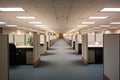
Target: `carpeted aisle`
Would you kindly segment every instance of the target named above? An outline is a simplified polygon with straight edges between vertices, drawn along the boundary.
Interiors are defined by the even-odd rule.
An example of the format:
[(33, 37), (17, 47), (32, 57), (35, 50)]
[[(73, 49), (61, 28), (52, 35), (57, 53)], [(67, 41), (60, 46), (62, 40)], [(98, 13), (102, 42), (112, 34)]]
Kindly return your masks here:
[(47, 55), (45, 56), (41, 56), (41, 60), (42, 60), (39, 66), (40, 67), (34, 68), (33, 67), (29, 65), (15, 66), (11, 67), (10, 70), (10, 80), (102, 80), (103, 72), (103, 65), (101, 64), (90, 64), (89, 66), (85, 66), (82, 62), (81, 59), (81, 55), (76, 55), (74, 54), (74, 50), (71, 49), (71, 48), (64, 40), (60, 39), (53, 45), (52, 45), (51, 49), (47, 51)]

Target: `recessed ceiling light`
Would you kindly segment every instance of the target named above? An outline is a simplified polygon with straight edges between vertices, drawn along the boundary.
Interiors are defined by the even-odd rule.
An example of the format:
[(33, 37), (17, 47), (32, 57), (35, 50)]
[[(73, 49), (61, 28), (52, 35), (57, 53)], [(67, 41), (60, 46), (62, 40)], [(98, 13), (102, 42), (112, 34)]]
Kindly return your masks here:
[(108, 29), (118, 29), (120, 27), (111, 27)]
[(107, 16), (92, 16), (87, 19), (105, 19), (109, 17)]
[(0, 24), (6, 24), (6, 22), (0, 22)]
[(102, 12), (120, 12), (120, 8), (102, 8), (104, 9), (100, 10)]
[(81, 24), (95, 24), (95, 22), (81, 22)]
[(16, 16), (16, 18), (21, 19), (35, 19), (35, 17), (31, 16)]
[(24, 9), (19, 7), (14, 7), (16, 8), (0, 8), (0, 11), (7, 11), (5, 12), (9, 11), (7, 12), (14, 11), (18, 11), (16, 12), (22, 11), (26, 11)]
[(109, 24), (120, 24), (120, 22), (112, 22)]
[(45, 29), (49, 27), (39, 27)]
[(100, 25), (100, 27), (110, 27), (110, 25)]
[(42, 22), (29, 22), (27, 23), (34, 24), (42, 24)]
[(41, 27), (45, 27), (47, 25), (36, 25), (34, 26)]
[(19, 25), (5, 25), (8, 27), (17, 27)]
[(89, 25), (77, 25), (77, 27), (87, 27)]

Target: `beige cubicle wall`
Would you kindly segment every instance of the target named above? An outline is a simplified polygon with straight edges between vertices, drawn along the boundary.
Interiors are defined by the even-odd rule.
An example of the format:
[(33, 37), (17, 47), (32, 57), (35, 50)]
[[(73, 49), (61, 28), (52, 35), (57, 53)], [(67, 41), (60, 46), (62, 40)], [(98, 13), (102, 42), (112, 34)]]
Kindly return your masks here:
[(82, 35), (82, 58), (85, 64), (92, 63), (98, 63), (102, 64), (103, 62), (103, 39), (102, 41), (103, 37), (103, 34), (85, 34), (87, 35)]
[(78, 41), (77, 39), (78, 43), (82, 43), (82, 35), (80, 34), (78, 35), (77, 36)]
[(40, 54), (46, 54), (47, 47), (46, 44), (47, 44), (46, 41), (47, 43), (46, 39), (46, 35), (45, 34), (41, 34), (43, 35), (40, 35)]
[(103, 33), (98, 33), (94, 36), (96, 36), (95, 43), (95, 45), (103, 45)]
[(103, 63), (103, 34), (101, 33), (90, 33), (92, 34), (88, 34), (88, 63)]
[[(33, 35), (27, 34), (9, 34), (9, 43), (13, 43), (17, 46), (29, 46), (30, 44), (28, 42), (28, 38), (31, 37), (33, 38)], [(33, 39), (32, 38), (32, 40), (33, 40)]]
[(2, 34), (2, 28), (0, 26), (0, 34)]
[(94, 45), (95, 43), (95, 34), (88, 34), (88, 45)]
[(80, 54), (82, 53), (82, 39), (81, 34), (77, 34), (75, 37), (75, 53)]
[(103, 33), (95, 33), (93, 34), (88, 34), (88, 45), (103, 45)]
[(40, 41), (40, 35), (39, 35), (36, 33), (34, 33), (33, 36), (33, 47), (34, 45), (33, 52), (33, 59), (34, 67), (35, 67), (39, 66), (40, 60), (40, 43), (39, 45)]
[(16, 60), (16, 63), (13, 64), (22, 64), (20, 65), (25, 64), (33, 64), (33, 47), (34, 49), (33, 44), (34, 43), (30, 44), (30, 41), (28, 44), (28, 39), (32, 39), (33, 41), (33, 35), (31, 34), (32, 35), (26, 34), (9, 34), (9, 43), (14, 43), (16, 47), (17, 52), (18, 51), (21, 51), (21, 55), (18, 56)]
[(56, 42), (57, 38), (57, 37), (53, 35), (51, 39), (51, 45), (52, 45)]
[(9, 34), (9, 43), (14, 43), (14, 35), (13, 34)]
[(87, 34), (83, 34), (82, 37), (82, 59), (83, 61), (87, 66), (88, 62), (88, 38)]
[(64, 40), (71, 46), (72, 41), (72, 37), (71, 34), (65, 34), (64, 36)]
[(105, 34), (104, 37), (104, 78), (102, 79), (107, 80), (120, 80), (120, 34)]
[(0, 35), (0, 80), (9, 80), (9, 60), (7, 59), (9, 59), (8, 55), (9, 57), (8, 46), (8, 35)]
[(26, 42), (25, 37), (25, 35), (14, 35), (14, 42), (16, 46), (21, 46), (25, 45), (25, 40)]
[(75, 35), (75, 53), (78, 54), (78, 35), (79, 34)]

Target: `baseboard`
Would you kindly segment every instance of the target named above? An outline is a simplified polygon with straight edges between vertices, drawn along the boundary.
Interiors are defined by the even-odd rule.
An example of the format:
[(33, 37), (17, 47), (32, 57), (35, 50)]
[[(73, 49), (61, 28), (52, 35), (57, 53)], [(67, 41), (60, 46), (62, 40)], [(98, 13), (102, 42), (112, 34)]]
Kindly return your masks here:
[(103, 78), (103, 80), (110, 80), (104, 73)]
[(40, 58), (39, 58), (34, 62), (33, 66), (35, 67), (39, 66), (40, 62)]
[(88, 66), (88, 61), (83, 57), (82, 56), (82, 60), (86, 66), (87, 64)]

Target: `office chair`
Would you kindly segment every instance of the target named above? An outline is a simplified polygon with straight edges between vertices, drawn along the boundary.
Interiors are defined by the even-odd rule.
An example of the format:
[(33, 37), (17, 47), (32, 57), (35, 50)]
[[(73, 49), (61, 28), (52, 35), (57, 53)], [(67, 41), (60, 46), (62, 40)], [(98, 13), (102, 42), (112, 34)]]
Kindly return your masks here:
[(17, 56), (21, 55), (21, 51), (18, 52), (14, 43), (9, 43), (9, 58), (10, 62), (9, 60), (11, 66), (12, 65), (18, 64), (17, 60)]

